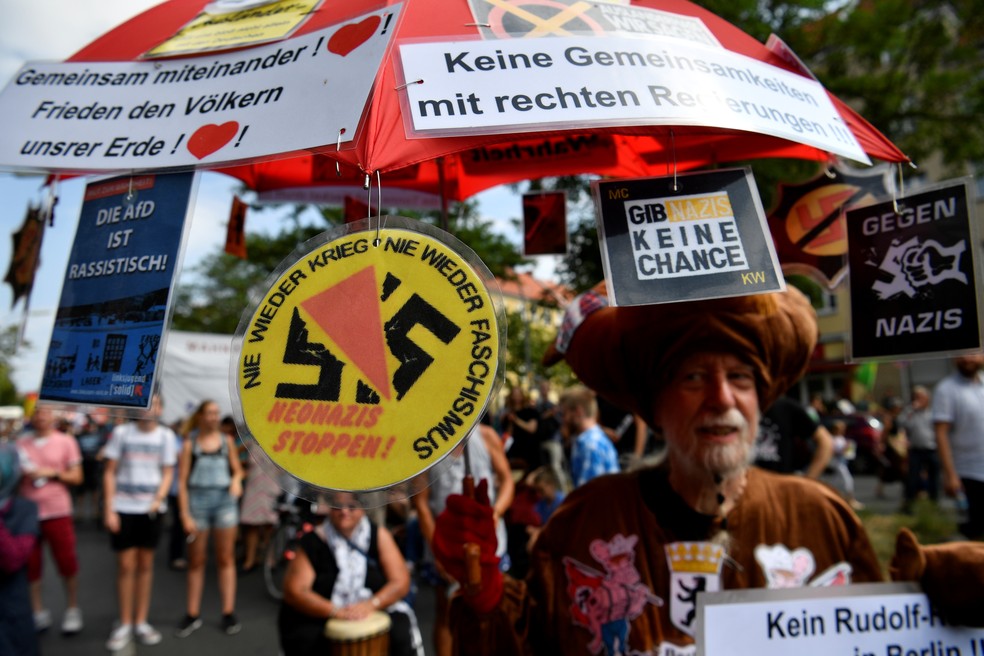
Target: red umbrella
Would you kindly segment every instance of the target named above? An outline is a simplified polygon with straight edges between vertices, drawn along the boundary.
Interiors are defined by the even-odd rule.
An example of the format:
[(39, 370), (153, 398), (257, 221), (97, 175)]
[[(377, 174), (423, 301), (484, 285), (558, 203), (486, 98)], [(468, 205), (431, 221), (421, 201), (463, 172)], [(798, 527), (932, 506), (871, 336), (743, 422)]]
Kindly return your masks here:
[[(376, 81), (358, 132), (340, 148), (326, 138), (315, 138), (307, 152), (282, 153), (277, 160), (231, 166), (202, 164), (207, 168), (227, 172), (259, 190), (337, 184), (324, 157), (338, 161), (363, 174), (380, 172), (384, 185), (461, 199), (498, 184), (551, 175), (589, 173), (616, 176), (653, 175), (727, 161), (765, 157), (781, 157), (826, 160), (832, 155), (818, 146), (756, 132), (699, 125), (633, 124), (559, 128), (555, 126), (536, 132), (408, 137), (403, 116), (407, 90), (400, 76), (399, 47), (391, 47), (376, 74)], [(500, 32), (524, 17), (509, 14), (484, 0), (405, 0), (394, 28), (393, 44), (457, 41), (507, 35)], [(110, 31), (75, 54), (70, 61), (84, 62), (133, 60), (169, 37), (202, 11), (208, 0), (168, 0)], [(633, 0), (631, 6), (651, 9), (688, 20), (697, 19), (723, 48), (786, 72), (796, 69), (757, 40), (715, 15), (685, 0)], [(841, 101), (831, 96), (832, 104), (865, 153), (874, 158), (895, 162), (908, 159), (884, 136)], [(325, 2), (293, 36), (301, 36), (398, 3), (375, 0), (360, 0), (342, 3)], [(484, 6), (491, 26), (478, 26), (471, 6)], [(577, 3), (551, 0), (535, 4), (569, 10)], [(577, 151), (575, 145), (588, 137), (594, 141)], [(592, 27), (589, 15), (581, 24)]]
[[(631, 138), (613, 134), (553, 134), (476, 147), (388, 171), (382, 178), (387, 205), (401, 207), (438, 207), (442, 199), (462, 201), (482, 191), (499, 185), (526, 179), (587, 173), (621, 177), (634, 177), (654, 173), (655, 167), (668, 164), (655, 158), (647, 161), (639, 157), (629, 144), (651, 141), (654, 154), (659, 145), (650, 137)], [(338, 164), (334, 153), (300, 155), (282, 160), (222, 168), (222, 172), (242, 180), (246, 185), (260, 193), (261, 200), (285, 200), (336, 203), (345, 196), (362, 196), (367, 174), (349, 164)]]

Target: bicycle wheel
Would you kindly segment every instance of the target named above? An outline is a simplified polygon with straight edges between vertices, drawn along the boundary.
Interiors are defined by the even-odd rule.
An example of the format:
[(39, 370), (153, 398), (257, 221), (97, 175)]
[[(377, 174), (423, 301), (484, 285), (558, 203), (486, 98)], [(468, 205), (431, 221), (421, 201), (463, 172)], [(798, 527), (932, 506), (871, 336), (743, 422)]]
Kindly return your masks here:
[(283, 595), (283, 580), (289, 561), (287, 553), (292, 541), (293, 534), (296, 529), (290, 525), (278, 526), (267, 547), (263, 562), (264, 580), (267, 592), (275, 600), (281, 600)]

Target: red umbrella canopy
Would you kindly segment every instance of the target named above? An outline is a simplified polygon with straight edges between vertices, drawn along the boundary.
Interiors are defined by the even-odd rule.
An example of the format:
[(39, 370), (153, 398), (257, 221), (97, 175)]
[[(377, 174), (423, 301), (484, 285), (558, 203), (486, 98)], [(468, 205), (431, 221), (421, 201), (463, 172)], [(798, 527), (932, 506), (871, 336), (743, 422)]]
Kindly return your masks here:
[[(376, 78), (358, 129), (337, 139), (325, 138), (332, 130), (318, 125), (318, 109), (311, 107), (312, 144), (303, 150), (280, 153), (262, 160), (202, 162), (201, 167), (227, 172), (260, 189), (339, 184), (326, 157), (363, 173), (381, 173), (384, 186), (398, 186), (459, 199), (502, 183), (543, 176), (579, 173), (625, 176), (660, 174), (714, 163), (763, 157), (782, 157), (827, 160), (837, 151), (807, 134), (762, 133), (754, 122), (713, 124), (683, 112), (681, 120), (620, 115), (614, 110), (599, 119), (482, 124), (491, 111), (478, 110), (476, 94), (457, 84), (476, 72), (494, 69), (521, 47), (526, 57), (555, 43), (593, 53), (594, 70), (604, 65), (604, 74), (647, 78), (654, 99), (668, 63), (677, 52), (711, 53), (709, 61), (715, 56), (749, 72), (767, 71), (759, 92), (737, 100), (713, 89), (718, 107), (710, 113), (736, 114), (756, 104), (755, 94), (766, 95), (788, 84), (816, 84), (770, 48), (712, 13), (685, 0), (633, 0), (631, 4), (585, 3), (556, 0), (505, 5), (482, 0), (405, 0), (401, 3), (373, 0), (322, 3), (290, 38), (296, 38), (357, 19), (370, 12), (391, 8), (396, 19), (384, 29), (394, 31), (378, 71), (363, 72)], [(75, 54), (70, 61), (84, 62), (136, 60), (201, 13), (208, 0), (168, 0), (110, 31)], [(851, 134), (844, 140), (860, 146), (854, 159), (873, 158), (895, 162), (908, 160), (888, 139), (845, 104), (817, 85), (819, 95), (792, 89), (787, 96), (827, 102)], [(602, 60), (605, 45), (586, 40), (622, 34), (618, 47), (649, 47), (646, 64), (662, 57), (663, 65), (619, 69)], [(437, 130), (416, 124), (428, 110), (439, 111), (439, 103), (420, 99), (442, 88), (461, 89), (456, 97), (447, 98)], [(535, 94), (496, 95), (500, 111), (526, 112)], [(522, 86), (526, 70), (496, 70), (498, 84)], [(678, 94), (664, 103), (683, 106), (703, 102), (699, 94)], [(665, 39), (667, 25), (687, 38)], [(420, 70), (437, 71), (426, 80), (413, 76)], [(474, 120), (474, 125), (450, 125), (454, 118)], [(437, 56), (423, 50), (421, 45), (435, 44)], [(580, 79), (567, 78), (576, 95)], [(576, 67), (590, 74), (583, 61)], [(361, 176), (350, 175), (347, 185)]]

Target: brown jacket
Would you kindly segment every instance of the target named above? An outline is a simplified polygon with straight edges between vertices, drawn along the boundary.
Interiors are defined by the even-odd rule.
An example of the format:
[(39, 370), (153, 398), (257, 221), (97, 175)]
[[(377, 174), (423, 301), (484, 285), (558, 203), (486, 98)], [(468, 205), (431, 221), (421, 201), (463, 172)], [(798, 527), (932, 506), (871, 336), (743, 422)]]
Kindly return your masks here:
[[(882, 580), (882, 571), (862, 525), (851, 509), (830, 489), (814, 481), (751, 469), (743, 496), (724, 522), (694, 512), (669, 488), (666, 469), (657, 468), (599, 478), (572, 493), (539, 535), (531, 558), (530, 575), (525, 582), (507, 579), (505, 595), (497, 610), (485, 617), (474, 617), (462, 603), (455, 604), (454, 619), (458, 650), (464, 653), (591, 654), (631, 651), (660, 653), (659, 644), (693, 645), (695, 593), (702, 590), (841, 584)], [(730, 536), (725, 550), (708, 541), (724, 528)]]

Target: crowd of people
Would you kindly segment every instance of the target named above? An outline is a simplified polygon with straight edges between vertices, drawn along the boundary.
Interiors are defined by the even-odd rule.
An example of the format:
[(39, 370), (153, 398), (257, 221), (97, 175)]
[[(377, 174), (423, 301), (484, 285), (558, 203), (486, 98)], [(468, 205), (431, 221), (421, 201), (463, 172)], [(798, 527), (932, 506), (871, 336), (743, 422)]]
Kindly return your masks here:
[[(155, 395), (148, 410), (135, 413), (96, 411), (89, 414), (41, 402), (22, 425), (7, 424), (0, 441), (5, 447), (5, 512), (0, 513), (0, 530), (15, 535), (25, 559), (5, 553), (5, 567), (23, 575), (26, 597), (5, 594), (4, 607), (18, 607), (0, 632), (0, 646), (16, 646), (12, 653), (37, 654), (37, 633), (48, 630), (55, 621), (41, 596), (43, 550), (47, 548), (65, 589), (64, 613), (57, 628), (68, 636), (82, 631), (85, 624), (79, 601), (75, 527), (79, 521), (105, 529), (115, 559), (118, 617), (105, 644), (114, 653), (134, 642), (147, 646), (160, 643), (166, 630), (149, 622), (156, 551), (162, 541), (169, 568), (186, 576), (184, 610), (170, 634), (185, 639), (202, 626), (202, 599), (208, 558), (213, 557), (223, 630), (232, 636), (242, 629), (235, 612), (237, 579), (259, 569), (285, 496), (280, 484), (252, 461), (230, 417), (223, 418), (217, 402), (205, 399), (185, 418), (168, 426), (161, 423), (161, 397)], [(555, 395), (545, 379), (534, 397), (516, 385), (507, 392), (500, 411), (489, 414), (459, 450), (469, 449), (470, 477), (492, 482), (503, 567), (518, 576), (525, 572), (529, 544), (568, 491), (599, 475), (615, 472), (641, 460), (645, 443), (618, 439), (633, 415), (609, 410), (614, 426), (603, 426), (595, 394), (581, 385)], [(425, 490), (382, 515), (387, 521), (372, 524), (372, 549), (382, 549), (384, 560), (374, 551), (368, 562), (390, 563), (372, 609), (391, 596), (384, 608), (391, 611), (414, 598), (402, 584), (385, 588), (393, 579), (391, 540), (402, 568), (419, 572), (434, 590), (436, 613), (433, 643), (437, 654), (451, 653), (447, 600), (457, 587), (435, 563), (429, 548), (435, 520), (448, 496), (460, 491), (465, 472), (463, 457), (431, 477)], [(344, 534), (343, 544), (351, 543), (338, 518), (367, 515), (355, 500), (325, 500), (324, 527), (305, 539), (298, 562), (291, 564), (284, 587), (285, 605), (280, 624), (284, 655), (318, 653), (323, 645), (295, 623), (298, 616), (323, 603), (334, 609), (330, 617), (361, 615), (332, 591), (335, 578), (321, 579), (326, 552), (340, 558), (330, 536)], [(400, 620), (391, 626), (392, 653), (423, 654), (419, 629)], [(360, 588), (346, 574), (340, 579), (355, 595)]]
[[(899, 496), (901, 513), (912, 513), (916, 502), (922, 498), (935, 505), (939, 502), (944, 470), (937, 447), (937, 432), (952, 414), (946, 407), (946, 396), (941, 396), (934, 407), (932, 387), (924, 385), (914, 385), (908, 402), (897, 396), (887, 396), (875, 405), (863, 401), (855, 404), (844, 398), (833, 401), (816, 394), (805, 407), (788, 398), (774, 405), (764, 417), (757, 444), (756, 465), (785, 473), (798, 473), (808, 477), (826, 480), (839, 490), (855, 511), (865, 508), (855, 497), (854, 476), (858, 473), (872, 473), (877, 476), (876, 497), (883, 499), (888, 498), (887, 486), (894, 484)], [(801, 429), (780, 431), (792, 455), (781, 465), (763, 460), (763, 454), (770, 451), (763, 444), (769, 431), (770, 419), (778, 405), (796, 406), (786, 411), (799, 418)], [(950, 491), (962, 507), (965, 503), (965, 486), (953, 484)], [(959, 356), (952, 361), (957, 375), (967, 359)], [(940, 390), (946, 389), (941, 380)], [(967, 537), (978, 537), (973, 532)]]
[[(451, 495), (436, 523), (432, 542), (437, 561), (456, 581), (473, 575), (463, 544), (478, 544), (480, 581), (477, 593), (458, 595), (451, 610), (457, 653), (493, 654), (502, 653), (694, 653), (697, 597), (701, 591), (843, 585), (883, 580), (883, 571), (861, 521), (838, 492), (807, 475), (791, 476), (752, 466), (762, 417), (805, 372), (817, 338), (816, 315), (804, 295), (791, 288), (787, 292), (668, 305), (610, 307), (600, 302), (565, 324), (568, 333), (556, 348), (584, 384), (661, 433), (666, 455), (654, 466), (596, 478), (571, 491), (533, 541), (526, 576), (500, 571), (492, 511), (483, 495)], [(984, 619), (984, 542), (965, 540), (939, 545), (920, 545), (909, 529), (901, 529), (890, 568), (893, 579), (918, 582), (939, 613), (955, 624), (979, 625)], [(958, 372), (937, 387), (937, 400), (945, 391), (950, 400), (933, 404), (934, 431), (948, 493), (965, 492), (971, 509), (984, 445), (980, 423), (967, 415), (983, 413), (980, 355), (956, 359)], [(774, 414), (776, 456), (791, 451), (782, 441), (809, 437), (833, 451), (833, 436), (815, 420), (785, 433)], [(805, 464), (813, 477), (826, 467), (814, 452)], [(961, 528), (967, 538), (978, 538), (972, 510)], [(889, 425), (885, 439), (901, 432)]]
[[(792, 294), (777, 301), (733, 300), (652, 321), (659, 309), (616, 309), (600, 305), (584, 315), (551, 363), (566, 358), (583, 383), (555, 393), (543, 379), (534, 394), (517, 384), (506, 390), (500, 410), (488, 413), (445, 467), (435, 469), (421, 492), (378, 513), (368, 512), (353, 494), (320, 498), (324, 516), (303, 538), (286, 574), (278, 627), (283, 656), (326, 653), (325, 622), (385, 616), (391, 654), (421, 655), (424, 638), (439, 656), (461, 651), (463, 631), (483, 636), (480, 652), (542, 651), (548, 644), (615, 653), (690, 643), (694, 632), (671, 600), (671, 577), (662, 556), (676, 545), (706, 544), (723, 565), (701, 589), (778, 585), (783, 553), (808, 548), (814, 566), (797, 584), (881, 580), (881, 569), (855, 515), (841, 506), (861, 508), (854, 496), (852, 460), (858, 449), (847, 428), (858, 408), (814, 398), (808, 406), (784, 397), (785, 389), (801, 375), (810, 339), (801, 333), (806, 311)], [(41, 597), (43, 549), (48, 548), (66, 596), (59, 630), (72, 635), (85, 626), (78, 598), (75, 523), (99, 520), (115, 555), (118, 619), (105, 644), (110, 651), (162, 641), (162, 629), (148, 622), (156, 549), (166, 534), (168, 564), (187, 578), (183, 614), (170, 632), (185, 639), (202, 626), (202, 598), (210, 547), (214, 558), (222, 630), (233, 636), (242, 629), (236, 615), (237, 579), (259, 568), (284, 494), (279, 484), (255, 464), (216, 402), (206, 399), (184, 420), (169, 427), (160, 424), (160, 398), (155, 396), (149, 409), (129, 418), (68, 413), (41, 402), (23, 428), (0, 438), (0, 653), (37, 654), (37, 635), (55, 622)], [(870, 411), (882, 428), (875, 452), (881, 482), (902, 482), (904, 511), (922, 496), (935, 504), (943, 491), (967, 504), (960, 530), (969, 541), (982, 538), (984, 466), (980, 435), (984, 435), (984, 356), (956, 357), (955, 372), (933, 389), (916, 385), (907, 404), (891, 397)], [(429, 582), (435, 610), (433, 636), (421, 636), (413, 610), (417, 579)], [(622, 612), (590, 605), (610, 577), (625, 575)], [(469, 592), (460, 545), (479, 545), (482, 576), (477, 589)], [(811, 503), (809, 530), (796, 523), (800, 503)], [(809, 482), (835, 473), (833, 486)], [(644, 635), (632, 623), (647, 615)]]

